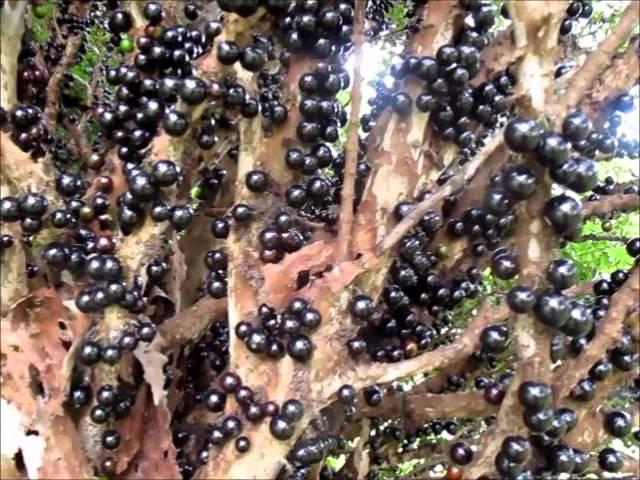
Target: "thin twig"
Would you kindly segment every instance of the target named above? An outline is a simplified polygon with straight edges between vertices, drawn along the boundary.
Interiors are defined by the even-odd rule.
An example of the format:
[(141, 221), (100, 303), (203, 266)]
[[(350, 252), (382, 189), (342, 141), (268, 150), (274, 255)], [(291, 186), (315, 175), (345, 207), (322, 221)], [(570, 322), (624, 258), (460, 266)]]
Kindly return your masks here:
[(60, 95), (65, 72), (67, 71), (73, 62), (82, 44), (83, 37), (81, 33), (68, 39), (64, 54), (50, 79), (47, 89), (47, 93), (44, 112), (44, 118), (49, 131), (53, 132), (56, 124), (58, 112), (60, 104)]
[(69, 133), (75, 144), (79, 158), (87, 158), (92, 154), (91, 148), (81, 130), (78, 126), (65, 117), (63, 120), (63, 124)]
[(627, 243), (631, 238), (621, 235), (611, 234), (597, 234), (584, 234), (574, 241), (580, 242), (583, 241), (609, 241)]
[(159, 328), (160, 333), (167, 347), (176, 347), (193, 340), (199, 338), (210, 325), (213, 320), (220, 317), (226, 312), (227, 304), (226, 298), (220, 299), (214, 299), (208, 296), (199, 300), (193, 305), (163, 322)]
[(340, 219), (337, 248), (337, 260), (349, 260), (352, 226), (353, 228), (354, 210), (355, 184), (359, 146), (358, 136), (362, 77), (361, 71), (362, 55), (362, 47), (365, 39), (364, 34), (364, 10), (366, 2), (356, 2), (353, 39), (353, 48), (355, 59), (351, 98), (350, 122), (347, 134), (347, 140), (345, 148), (345, 162), (341, 195)]
[(603, 196), (598, 200), (584, 203), (582, 211), (583, 217), (587, 218), (592, 216), (603, 217), (620, 211), (625, 212), (632, 211), (640, 209), (640, 197), (635, 194), (615, 194), (611, 195)]
[(617, 25), (605, 39), (599, 44), (597, 48), (592, 54), (588, 56), (581, 68), (576, 72), (572, 79), (571, 88), (567, 91), (564, 104), (567, 109), (575, 106), (593, 84), (597, 78), (610, 62), (612, 57), (621, 43), (627, 39), (637, 25), (640, 14), (640, 8), (637, 1), (633, 0), (628, 6), (623, 13)]
[(438, 192), (425, 199), (413, 208), (413, 210), (397, 224), (394, 228), (382, 241), (378, 246), (377, 251), (378, 255), (393, 247), (401, 238), (413, 228), (428, 211), (432, 209), (452, 193), (461, 188), (474, 176), (478, 169), (503, 141), (502, 136), (502, 129), (495, 134), (491, 141), (469, 162), (465, 165), (457, 175), (453, 177), (443, 187), (433, 188)]

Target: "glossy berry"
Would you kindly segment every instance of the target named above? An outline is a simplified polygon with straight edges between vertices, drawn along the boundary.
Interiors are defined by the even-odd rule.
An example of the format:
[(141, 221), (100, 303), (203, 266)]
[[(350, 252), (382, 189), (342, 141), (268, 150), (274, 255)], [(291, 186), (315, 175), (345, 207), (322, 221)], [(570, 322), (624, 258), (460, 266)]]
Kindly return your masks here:
[(234, 41), (225, 40), (218, 43), (217, 50), (217, 55), (218, 61), (224, 65), (231, 65), (240, 59), (240, 50), (238, 46)]
[(360, 294), (353, 297), (350, 303), (349, 307), (351, 315), (359, 319), (364, 320), (368, 319), (374, 313), (375, 309), (375, 303), (370, 297), (365, 295)]
[(632, 424), (630, 415), (628, 413), (621, 411), (612, 411), (605, 414), (604, 419), (604, 426), (606, 431), (611, 435), (618, 438), (625, 438), (631, 431)]
[(405, 93), (399, 92), (394, 95), (392, 99), (392, 108), (395, 113), (401, 116), (407, 115), (411, 112), (412, 102), (411, 97)]
[(626, 250), (628, 254), (632, 257), (636, 257), (640, 256), (640, 237), (636, 237), (628, 241), (626, 245)]
[(550, 198), (544, 208), (544, 215), (555, 231), (559, 234), (565, 234), (569, 235), (575, 233), (582, 224), (581, 210), (582, 206), (580, 202), (574, 198), (563, 194)]
[(623, 461), (621, 456), (619, 452), (612, 448), (607, 447), (601, 450), (598, 455), (598, 464), (603, 471), (614, 473), (620, 471), (623, 466)]
[(251, 443), (249, 439), (244, 436), (240, 436), (242, 437), (238, 437), (235, 441), (235, 449), (240, 453), (244, 453), (248, 452), (251, 447)]
[(90, 409), (89, 413), (89, 417), (93, 423), (102, 424), (109, 420), (110, 414), (109, 409), (99, 405), (95, 405)]
[(494, 276), (500, 279), (505, 280), (513, 279), (514, 277), (518, 275), (519, 269), (519, 265), (517, 257), (511, 253), (503, 253), (491, 259), (491, 270)]
[(528, 119), (518, 118), (509, 122), (506, 126), (504, 136), (508, 147), (513, 151), (519, 153), (525, 153), (534, 151), (540, 142), (543, 132), (543, 128), (536, 121)]
[(604, 359), (599, 360), (590, 368), (589, 373), (589, 377), (597, 381), (602, 381), (609, 377), (613, 371), (613, 366), (608, 359), (604, 358)]
[(277, 415), (271, 418), (269, 426), (270, 432), (273, 436), (275, 438), (279, 440), (287, 440), (291, 438), (295, 430), (295, 426), (294, 422), (290, 421), (279, 415)]
[(525, 438), (517, 436), (506, 436), (502, 443), (500, 452), (511, 462), (518, 463), (524, 463), (529, 455), (530, 448), (529, 443)]
[(553, 328), (560, 328), (569, 318), (571, 311), (571, 306), (567, 298), (563, 295), (553, 290), (546, 290), (539, 295), (534, 308), (534, 312), (537, 319), (546, 325)]
[(220, 377), (219, 382), (221, 387), (224, 392), (229, 393), (233, 393), (241, 386), (241, 381), (238, 375), (232, 372), (224, 372)]
[(223, 411), (226, 403), (226, 394), (219, 390), (214, 388), (205, 393), (203, 401), (205, 406), (209, 411), (214, 412), (219, 412)]
[(537, 183), (536, 177), (532, 170), (523, 166), (519, 166), (507, 170), (504, 174), (504, 186), (507, 192), (514, 198), (518, 200), (523, 200), (529, 198), (535, 191)]
[(163, 128), (167, 134), (173, 137), (178, 137), (184, 135), (188, 129), (189, 125), (185, 114), (177, 110), (170, 110), (165, 116), (162, 123)]
[(526, 313), (532, 310), (536, 302), (536, 297), (532, 288), (519, 285), (512, 288), (507, 294), (506, 301), (511, 310), (517, 313)]
[(240, 62), (243, 68), (251, 72), (257, 72), (264, 67), (267, 59), (263, 51), (259, 48), (252, 46), (246, 46), (242, 51), (240, 55)]
[(379, 405), (383, 399), (384, 393), (381, 387), (377, 385), (372, 386), (368, 387), (363, 390), (363, 394), (366, 404), (372, 407)]
[(296, 360), (302, 362), (307, 362), (311, 358), (313, 351), (313, 344), (307, 336), (303, 335), (294, 335), (287, 340), (286, 348), (289, 355)]
[(346, 405), (350, 405), (354, 403), (356, 399), (356, 392), (354, 388), (350, 385), (344, 385), (339, 388), (337, 395), (338, 400), (342, 403)]
[(249, 190), (256, 193), (260, 193), (266, 191), (268, 187), (268, 179), (267, 175), (264, 171), (258, 170), (252, 170), (246, 174), (245, 180), (245, 184)]
[(547, 280), (550, 282), (552, 286), (559, 290), (564, 290), (574, 285), (577, 279), (577, 269), (575, 264), (572, 260), (561, 258), (552, 261), (547, 267), (546, 276)]
[(567, 115), (564, 120), (562, 126), (562, 131), (565, 138), (571, 142), (576, 143), (586, 139), (587, 136), (592, 127), (590, 120), (582, 111), (577, 110)]
[(124, 33), (128, 31), (132, 28), (132, 20), (130, 15), (127, 11), (123, 10), (115, 10), (111, 15), (108, 22), (109, 29), (116, 34), (120, 33)]
[(100, 347), (98, 343), (91, 341), (86, 341), (82, 346), (78, 354), (80, 360), (83, 364), (88, 365), (92, 365), (99, 361), (100, 357)]
[(105, 430), (102, 434), (101, 438), (101, 442), (103, 447), (108, 450), (114, 450), (118, 448), (121, 442), (121, 437), (119, 433), (115, 430)]
[(535, 151), (537, 160), (544, 165), (551, 167), (560, 167), (568, 160), (572, 146), (560, 135), (554, 132), (545, 132), (542, 136), (540, 141)]
[(509, 337), (509, 329), (504, 325), (492, 325), (485, 328), (482, 332), (480, 337), (480, 341), (483, 351), (490, 353), (497, 354), (504, 352), (507, 348)]
[(544, 409), (551, 406), (552, 398), (552, 391), (548, 384), (542, 382), (532, 381), (525, 381), (518, 387), (518, 398), (521, 404), (526, 408), (535, 411)]
[(550, 428), (553, 420), (553, 411), (549, 407), (537, 410), (531, 409), (526, 409), (523, 413), (523, 420), (528, 429), (536, 433), (542, 433)]
[(472, 461), (473, 457), (473, 452), (469, 446), (469, 445), (463, 442), (456, 442), (452, 444), (449, 450), (449, 455), (452, 461), (458, 465), (466, 465)]
[(69, 394), (68, 401), (71, 406), (76, 409), (88, 405), (91, 400), (92, 394), (91, 387), (88, 385), (79, 385), (70, 389)]
[(576, 400), (583, 401), (587, 401), (592, 400), (595, 396), (597, 387), (595, 381), (590, 378), (583, 378), (577, 382), (571, 393), (571, 397)]
[(0, 199), (0, 221), (5, 222), (14, 222), (20, 220), (20, 211), (19, 200), (14, 197), (7, 196)]

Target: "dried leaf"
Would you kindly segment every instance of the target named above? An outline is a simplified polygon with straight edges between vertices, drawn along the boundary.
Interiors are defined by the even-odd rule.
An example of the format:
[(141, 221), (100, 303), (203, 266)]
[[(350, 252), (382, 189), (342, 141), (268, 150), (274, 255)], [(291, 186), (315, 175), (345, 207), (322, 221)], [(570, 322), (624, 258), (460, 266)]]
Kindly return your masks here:
[(296, 289), (296, 280), (299, 272), (305, 270), (309, 270), (313, 271), (325, 266), (331, 259), (334, 253), (334, 242), (326, 241), (313, 242), (296, 252), (285, 256), (283, 260), (276, 264), (267, 264), (262, 267), (262, 274), (265, 280), (264, 284), (260, 291), (261, 299), (277, 307), (282, 306), (284, 302), (288, 299), (289, 294)]
[(134, 355), (140, 362), (143, 368), (145, 381), (148, 383), (152, 391), (153, 401), (155, 405), (164, 405), (166, 398), (166, 392), (164, 388), (165, 378), (163, 372), (163, 368), (169, 359), (158, 350), (161, 348), (162, 340), (157, 336), (152, 343), (148, 344), (140, 343), (134, 351)]

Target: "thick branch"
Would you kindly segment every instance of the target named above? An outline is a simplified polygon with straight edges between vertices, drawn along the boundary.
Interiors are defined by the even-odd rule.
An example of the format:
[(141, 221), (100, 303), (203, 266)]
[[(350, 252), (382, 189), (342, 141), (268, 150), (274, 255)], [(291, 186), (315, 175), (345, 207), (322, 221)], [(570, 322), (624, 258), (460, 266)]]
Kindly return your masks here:
[(380, 405), (375, 407), (364, 405), (358, 409), (358, 413), (364, 416), (375, 415), (386, 417), (403, 417), (418, 425), (433, 419), (453, 417), (470, 417), (474, 418), (486, 416), (496, 412), (498, 407), (485, 401), (483, 396), (483, 392), (479, 390), (471, 391), (438, 394), (426, 393), (406, 394), (402, 392), (386, 395)]
[(11, 109), (17, 102), (17, 70), (18, 56), (20, 49), (21, 40), (25, 29), (25, 15), (29, 2), (23, 1), (12, 1), (6, 3), (0, 11), (0, 105), (7, 110)]
[(640, 12), (640, 3), (636, 0), (632, 0), (624, 12), (617, 25), (605, 39), (601, 42), (596, 50), (588, 56), (585, 62), (572, 78), (571, 87), (567, 92), (564, 103), (568, 109), (575, 106), (585, 94), (608, 64), (620, 45), (627, 39), (637, 25)]
[(351, 231), (353, 226), (354, 210), (355, 185), (359, 146), (358, 133), (360, 121), (359, 119), (362, 90), (361, 86), (362, 80), (361, 66), (362, 62), (362, 48), (364, 41), (364, 11), (366, 2), (356, 2), (356, 7), (354, 23), (353, 44), (355, 59), (351, 95), (351, 105), (350, 122), (347, 135), (347, 142), (345, 146), (345, 161), (341, 196), (340, 219), (336, 257), (339, 261), (349, 259), (351, 239)]

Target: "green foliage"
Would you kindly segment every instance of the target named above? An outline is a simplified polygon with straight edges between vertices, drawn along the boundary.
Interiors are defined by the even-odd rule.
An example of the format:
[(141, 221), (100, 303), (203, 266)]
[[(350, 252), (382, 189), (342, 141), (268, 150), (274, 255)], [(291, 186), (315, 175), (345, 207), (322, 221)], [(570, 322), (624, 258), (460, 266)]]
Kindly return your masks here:
[(34, 15), (32, 17), (31, 30), (35, 41), (41, 44), (46, 43), (49, 39), (51, 32), (51, 21), (55, 14), (56, 9), (54, 0), (46, 0), (38, 6), (39, 13), (42, 14), (38, 16)]
[[(624, 243), (616, 241), (602, 240), (588, 240), (569, 243), (561, 250), (561, 255), (571, 259), (575, 262), (578, 270), (578, 278), (580, 282), (589, 281), (597, 277), (621, 268), (630, 268), (633, 264), (633, 260), (626, 252)], [(640, 217), (634, 212), (620, 214), (611, 220), (613, 229), (606, 233), (627, 237), (637, 236), (640, 231)], [(601, 221), (597, 218), (586, 222), (583, 228), (583, 234), (604, 234)]]
[(400, 30), (406, 28), (409, 22), (409, 19), (407, 14), (413, 6), (413, 2), (410, 0), (401, 0), (393, 3), (391, 7), (387, 11), (385, 16), (388, 21), (393, 24), (394, 28)]
[(618, 22), (622, 13), (629, 3), (616, 0), (599, 0), (591, 2), (593, 9), (593, 15), (587, 20), (581, 20), (575, 25), (573, 38), (575, 39), (575, 48), (580, 52), (588, 52), (594, 50), (598, 44), (614, 27)]
[(101, 128), (97, 121), (89, 120), (86, 124), (84, 131), (85, 134), (89, 143), (95, 143), (101, 131)]
[(414, 459), (409, 461), (400, 463), (396, 465), (390, 466), (386, 466), (376, 470), (376, 478), (382, 480), (393, 479), (402, 476), (410, 474), (414, 470), (416, 466), (424, 462), (424, 460), (418, 459)]
[(340, 90), (336, 95), (336, 100), (344, 107), (345, 107), (350, 104), (351, 100), (351, 91), (346, 89), (344, 90)]

